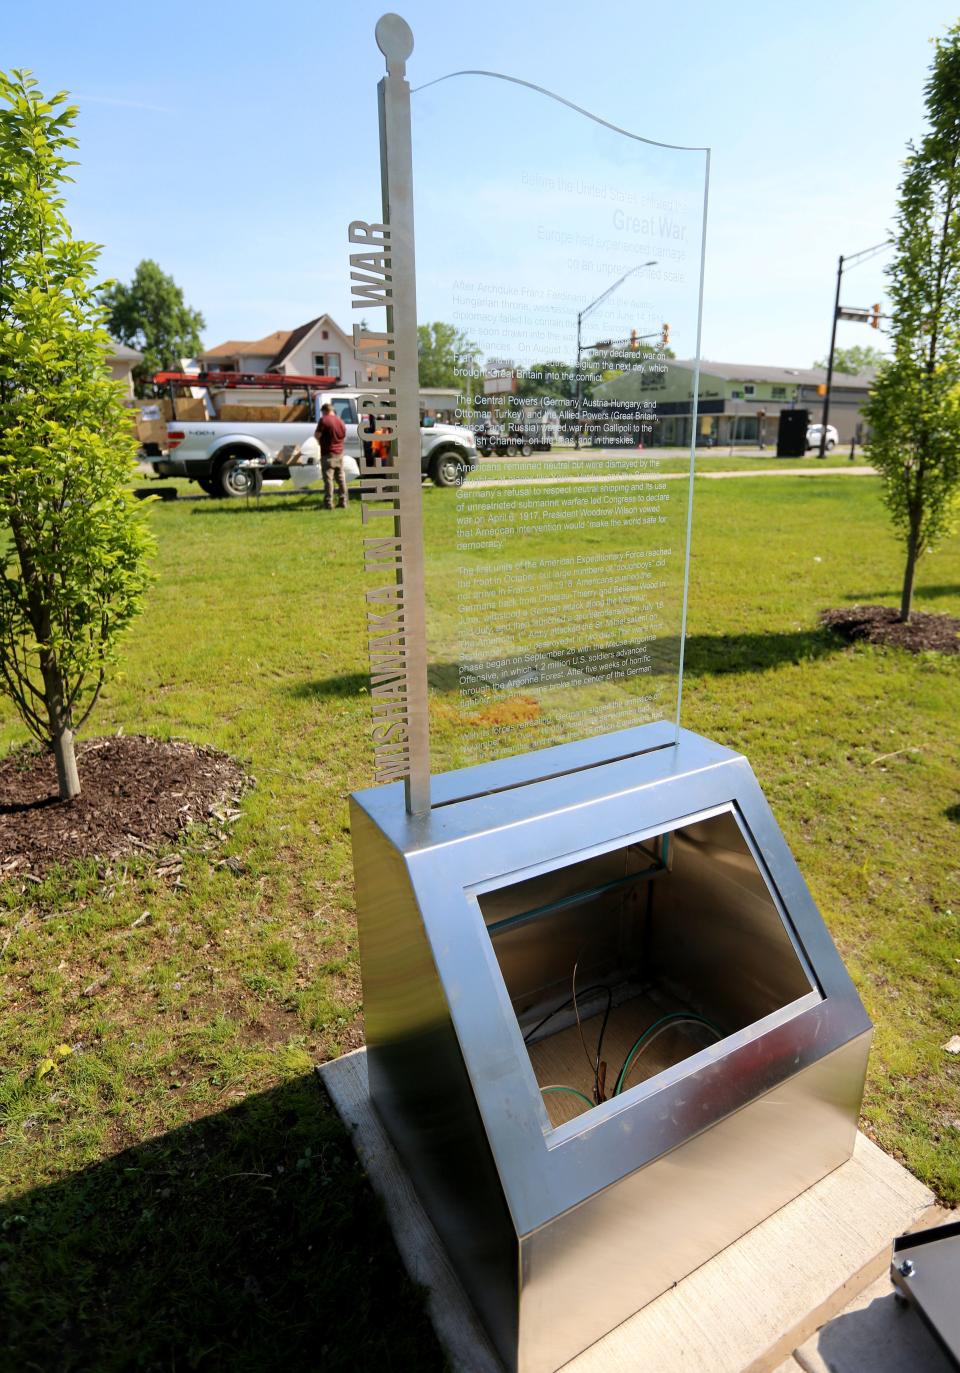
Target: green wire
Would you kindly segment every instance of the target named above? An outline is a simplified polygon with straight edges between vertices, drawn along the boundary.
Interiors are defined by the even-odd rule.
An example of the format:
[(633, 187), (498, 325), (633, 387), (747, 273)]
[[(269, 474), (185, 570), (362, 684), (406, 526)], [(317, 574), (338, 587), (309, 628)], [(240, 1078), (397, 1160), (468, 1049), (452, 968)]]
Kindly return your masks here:
[(595, 1104), (591, 1099), (577, 1089), (571, 1087), (559, 1085), (551, 1085), (540, 1088), (542, 1094), (549, 1092), (557, 1092), (570, 1094), (576, 1096), (586, 1103), (587, 1106), (592, 1109)]
[(701, 1023), (714, 1032), (719, 1038), (723, 1038), (723, 1031), (712, 1022), (701, 1016), (687, 1012), (674, 1012), (660, 1018), (646, 1030), (635, 1043), (629, 1053), (620, 1072), (613, 1092), (614, 1096), (620, 1094), (630, 1068), (636, 1056), (645, 1042), (658, 1028), (675, 1020), (693, 1021)]

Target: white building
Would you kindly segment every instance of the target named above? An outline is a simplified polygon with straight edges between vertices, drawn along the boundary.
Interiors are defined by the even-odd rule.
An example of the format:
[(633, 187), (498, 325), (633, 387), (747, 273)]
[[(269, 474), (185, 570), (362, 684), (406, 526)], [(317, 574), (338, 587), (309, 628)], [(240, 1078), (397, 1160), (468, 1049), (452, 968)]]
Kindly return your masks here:
[(200, 354), (198, 360), (203, 371), (273, 373), (287, 375), (337, 377), (344, 387), (362, 387), (379, 379), (383, 371), (375, 366), (365, 367), (355, 361), (352, 340), (329, 315), (324, 314), (291, 330), (279, 330), (255, 341), (229, 340)]
[(143, 359), (144, 353), (111, 339), (111, 348), (106, 357), (107, 366), (112, 378), (124, 383), (126, 397), (131, 400), (134, 395), (134, 388), (132, 370)]

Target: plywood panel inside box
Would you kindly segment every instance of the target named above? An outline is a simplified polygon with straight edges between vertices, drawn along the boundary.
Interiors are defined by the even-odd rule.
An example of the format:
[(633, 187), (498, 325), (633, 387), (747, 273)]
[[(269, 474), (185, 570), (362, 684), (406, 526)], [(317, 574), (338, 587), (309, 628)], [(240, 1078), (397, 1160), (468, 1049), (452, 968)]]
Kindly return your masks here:
[[(558, 1085), (572, 1087), (591, 1098), (593, 1091), (593, 1069), (603, 1013), (581, 1017), (582, 1040), (576, 1024), (529, 1044), (528, 1053), (540, 1087)], [(605, 1096), (612, 1097), (618, 1074), (633, 1045), (644, 1032), (664, 1015), (689, 1010), (682, 1002), (660, 988), (655, 997), (640, 995), (612, 1007), (603, 1039), (601, 1058), (606, 1064)], [(627, 1089), (697, 1052), (716, 1038), (706, 1028), (681, 1024), (663, 1030), (636, 1059), (626, 1081)], [(589, 1110), (575, 1095), (550, 1091), (544, 1094), (544, 1103), (552, 1125), (556, 1126)]]

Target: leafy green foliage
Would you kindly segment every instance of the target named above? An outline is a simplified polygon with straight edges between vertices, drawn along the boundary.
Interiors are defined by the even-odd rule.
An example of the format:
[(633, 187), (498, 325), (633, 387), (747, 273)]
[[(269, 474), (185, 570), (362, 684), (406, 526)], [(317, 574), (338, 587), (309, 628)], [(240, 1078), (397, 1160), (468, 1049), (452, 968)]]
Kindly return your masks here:
[(893, 306), (893, 359), (882, 367), (865, 411), (872, 430), (867, 456), (884, 478), (886, 503), (907, 550), (901, 602), (901, 619), (910, 618), (916, 560), (950, 529), (960, 482), (960, 24), (938, 42), (926, 93), (930, 129), (918, 147), (910, 146), (898, 206), (895, 257), (888, 272)]
[[(875, 346), (857, 346), (834, 348), (834, 371), (856, 376), (869, 369), (875, 369), (887, 360), (885, 354)], [(828, 365), (828, 358), (814, 362), (813, 366), (826, 369)]]
[(105, 359), (110, 343), (91, 279), (98, 254), (97, 245), (72, 239), (60, 194), (75, 141), (69, 134), (75, 113), (61, 94), (46, 102), (28, 72), (0, 73), (0, 532), (0, 688), (13, 700), (26, 727), (39, 740), (72, 761), (72, 732), (88, 715), (115, 654), (116, 639), (137, 612), (146, 580), (144, 557), (152, 543), (129, 490), (135, 446), (119, 385), (106, 376)]
[(146, 259), (139, 262), (131, 284), (113, 283), (103, 293), (110, 329), (115, 339), (144, 353), (143, 361), (132, 370), (140, 394), (158, 370), (179, 370), (181, 358), (195, 356), (201, 349), (200, 331), (206, 326), (202, 313), (186, 305), (182, 290), (170, 275), (164, 273), (156, 262)]
[(462, 380), (455, 375), (455, 368), (472, 367), (479, 350), (470, 340), (452, 325), (440, 322), (418, 326), (419, 376), (420, 385), (433, 387), (454, 386), (463, 390)]
[[(533, 363), (523, 369), (517, 380), (516, 396), (521, 397), (544, 396), (552, 396), (565, 401), (572, 401), (576, 394), (576, 368), (561, 361), (547, 361), (540, 363)], [(590, 380), (583, 383), (583, 395), (588, 397), (590, 389)], [(583, 371), (588, 370), (586, 362)]]
[(871, 393), (867, 413), (872, 430), (868, 457), (885, 478), (885, 499), (896, 527), (917, 557), (949, 531), (960, 472), (960, 370), (954, 370), (959, 364), (941, 364), (930, 372), (899, 356), (883, 369)]

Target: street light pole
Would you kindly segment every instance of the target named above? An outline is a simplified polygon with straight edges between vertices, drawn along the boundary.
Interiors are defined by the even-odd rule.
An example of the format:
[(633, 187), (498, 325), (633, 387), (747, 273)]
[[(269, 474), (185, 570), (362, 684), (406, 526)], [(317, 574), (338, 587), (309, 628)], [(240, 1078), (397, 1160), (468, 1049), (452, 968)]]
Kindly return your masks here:
[(626, 280), (638, 270), (657, 265), (656, 260), (652, 260), (637, 265), (630, 269), (593, 301), (583, 308), (577, 315), (577, 343), (575, 407), (576, 415), (575, 449), (579, 451), (581, 422), (582, 388), (581, 355), (582, 351), (582, 319), (621, 286)]
[(580, 418), (582, 386), (581, 381), (581, 331), (583, 312), (579, 312), (577, 316), (577, 338), (575, 383), (576, 387), (575, 400), (575, 451), (579, 451), (580, 441)]

